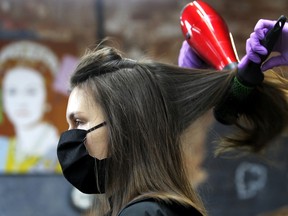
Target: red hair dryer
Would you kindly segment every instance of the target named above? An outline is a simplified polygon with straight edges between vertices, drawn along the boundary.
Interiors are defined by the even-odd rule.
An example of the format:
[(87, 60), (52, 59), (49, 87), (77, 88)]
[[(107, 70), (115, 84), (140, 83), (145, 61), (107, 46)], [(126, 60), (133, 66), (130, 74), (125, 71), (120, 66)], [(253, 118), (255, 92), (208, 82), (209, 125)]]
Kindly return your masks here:
[(181, 28), (184, 35), (187, 41), (190, 46), (202, 59), (218, 70), (236, 68), (238, 61), (236, 57), (237, 53), (230, 33), (226, 24), (222, 17), (211, 7), (206, 3), (200, 0), (196, 0), (192, 2), (187, 4), (182, 10), (180, 19), (181, 23)]

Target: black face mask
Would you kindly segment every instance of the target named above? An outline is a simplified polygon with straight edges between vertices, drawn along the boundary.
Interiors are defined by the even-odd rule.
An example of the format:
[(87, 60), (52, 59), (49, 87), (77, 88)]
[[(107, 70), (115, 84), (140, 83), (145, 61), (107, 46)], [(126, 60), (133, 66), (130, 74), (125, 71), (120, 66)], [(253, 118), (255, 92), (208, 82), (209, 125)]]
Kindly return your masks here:
[(75, 129), (69, 130), (63, 133), (60, 138), (57, 149), (57, 153), (58, 159), (60, 163), (64, 177), (75, 187), (82, 192), (88, 194), (96, 194), (105, 193), (105, 174), (106, 164), (107, 158), (100, 160), (89, 155), (84, 144), (86, 137), (87, 133), (88, 133), (107, 124), (104, 122), (88, 130)]

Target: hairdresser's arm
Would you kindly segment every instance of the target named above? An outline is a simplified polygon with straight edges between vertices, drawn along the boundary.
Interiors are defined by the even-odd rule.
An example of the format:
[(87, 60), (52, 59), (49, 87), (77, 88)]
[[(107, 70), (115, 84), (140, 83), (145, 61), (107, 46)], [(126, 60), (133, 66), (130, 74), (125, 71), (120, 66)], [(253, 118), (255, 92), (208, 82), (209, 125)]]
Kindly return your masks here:
[(192, 50), (187, 42), (188, 41), (183, 41), (180, 51), (178, 59), (178, 64), (180, 67), (193, 68), (198, 69), (202, 69), (209, 68), (208, 64), (207, 64)]
[[(277, 21), (266, 20), (264, 19), (260, 19), (255, 26), (254, 31), (250, 36), (246, 43), (246, 54), (240, 62), (238, 67), (242, 67), (247, 61), (247, 59), (256, 63), (260, 63), (260, 59), (259, 55), (267, 55), (267, 49), (259, 43), (265, 36), (268, 31), (274, 26)], [(262, 71), (265, 71), (274, 67), (288, 65), (288, 23), (285, 23), (280, 37), (276, 43), (272, 51), (280, 53), (279, 54), (268, 59), (262, 66)]]

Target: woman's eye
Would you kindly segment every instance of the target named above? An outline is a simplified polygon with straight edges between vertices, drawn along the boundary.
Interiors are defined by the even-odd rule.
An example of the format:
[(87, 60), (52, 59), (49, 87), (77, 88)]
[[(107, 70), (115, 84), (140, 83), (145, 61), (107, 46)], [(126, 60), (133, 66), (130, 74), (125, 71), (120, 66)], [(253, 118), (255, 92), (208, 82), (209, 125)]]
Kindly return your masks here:
[(78, 120), (80, 119), (75, 119), (74, 123), (76, 127), (77, 126), (78, 126), (82, 124), (82, 121)]
[(17, 89), (15, 88), (10, 88), (7, 90), (7, 94), (10, 96), (15, 96), (17, 93)]

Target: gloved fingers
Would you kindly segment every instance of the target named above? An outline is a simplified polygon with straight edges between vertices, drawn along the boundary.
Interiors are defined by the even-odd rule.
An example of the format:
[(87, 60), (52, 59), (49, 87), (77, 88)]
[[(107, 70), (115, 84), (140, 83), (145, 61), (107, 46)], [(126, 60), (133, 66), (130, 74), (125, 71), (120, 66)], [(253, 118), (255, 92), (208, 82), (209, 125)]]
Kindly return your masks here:
[(265, 71), (273, 68), (274, 67), (286, 65), (288, 65), (288, 56), (282, 55), (278, 55), (280, 56), (275, 56), (270, 58), (265, 62), (264, 63), (261, 68), (262, 71)]
[(251, 48), (253, 52), (261, 55), (266, 55), (268, 52), (266, 48), (262, 45), (260, 41), (263, 38), (259, 38), (258, 34), (256, 33), (252, 33), (250, 36), (250, 40)]
[(266, 35), (269, 30), (268, 28), (260, 28), (262, 29), (258, 29), (254, 30), (254, 32), (257, 36), (259, 40), (263, 40), (264, 39)]
[[(263, 29), (268, 29), (268, 30), (272, 29), (277, 22), (276, 20), (270, 20), (264, 19), (260, 19), (256, 24), (254, 28), (254, 30), (255, 32), (260, 30)], [(288, 31), (286, 30), (288, 27), (288, 23), (286, 22), (285, 22), (283, 30), (284, 32)]]
[(203, 68), (208, 68), (208, 65), (194, 52), (186, 40), (184, 41), (183, 41), (178, 58), (178, 64), (180, 67), (193, 68), (198, 68), (196, 69)]
[[(255, 26), (254, 31), (258, 36), (260, 40), (264, 39), (264, 38), (268, 31), (274, 27), (277, 22), (276, 20), (272, 20), (260, 19)], [(283, 48), (283, 44), (285, 44), (284, 40), (288, 40), (282, 38), (288, 38), (288, 23), (286, 22), (283, 28), (281, 37), (278, 40), (275, 45), (273, 49), (273, 51), (277, 51), (281, 52), (287, 48)]]
[(260, 44), (260, 41), (258, 36), (254, 31), (250, 36), (250, 37), (246, 42), (246, 52), (247, 56), (252, 62), (259, 63), (261, 62), (261, 59), (259, 55), (266, 55), (268, 52), (266, 48)]
[(185, 39), (182, 43), (181, 51), (182, 49), (185, 50), (190, 50), (190, 46), (186, 40)]
[[(276, 23), (277, 21), (272, 20), (260, 19), (256, 24), (254, 28), (254, 32), (258, 32), (256, 33), (260, 35), (258, 36), (261, 36), (261, 39), (263, 39), (268, 30), (272, 29)], [(264, 29), (266, 29), (266, 32), (263, 32)]]
[(245, 58), (247, 58), (253, 62), (258, 63), (260, 63), (261, 60), (259, 56), (253, 52), (252, 46), (250, 38), (246, 41), (246, 53), (247, 57)]
[(190, 47), (186, 40), (184, 40), (180, 49), (180, 50), (178, 58), (178, 65), (182, 67), (190, 67), (189, 62), (189, 58), (190, 54), (189, 52), (191, 48)]
[(241, 69), (246, 66), (249, 60), (247, 54), (239, 61), (237, 68), (238, 66), (238, 69)]

